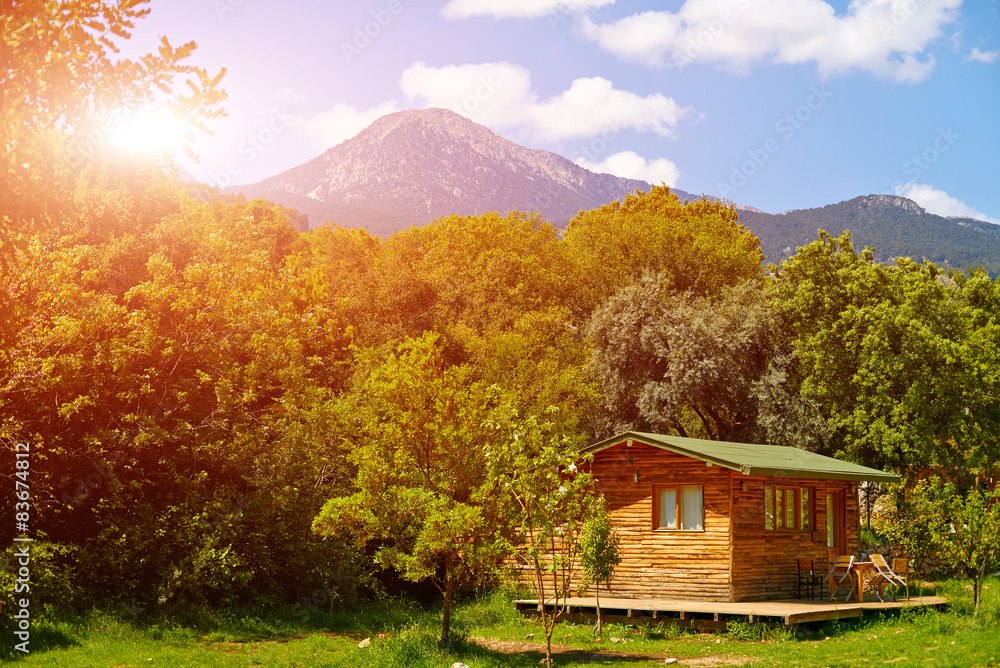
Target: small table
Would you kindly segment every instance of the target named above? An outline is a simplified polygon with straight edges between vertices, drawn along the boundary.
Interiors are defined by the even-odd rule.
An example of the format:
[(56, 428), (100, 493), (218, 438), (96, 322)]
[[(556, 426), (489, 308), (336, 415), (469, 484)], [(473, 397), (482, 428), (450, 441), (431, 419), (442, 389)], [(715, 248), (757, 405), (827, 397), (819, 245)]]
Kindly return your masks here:
[(854, 574), (856, 590), (856, 595), (858, 603), (863, 602), (864, 586), (866, 579), (866, 572), (870, 570), (876, 570), (875, 565), (872, 561), (855, 561), (852, 568)]

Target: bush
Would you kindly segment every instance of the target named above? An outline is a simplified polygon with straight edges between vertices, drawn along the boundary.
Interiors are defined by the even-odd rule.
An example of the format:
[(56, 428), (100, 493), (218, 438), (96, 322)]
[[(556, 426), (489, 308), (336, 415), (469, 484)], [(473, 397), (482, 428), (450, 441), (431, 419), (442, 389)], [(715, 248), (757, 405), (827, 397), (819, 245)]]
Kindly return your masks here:
[[(29, 597), (33, 608), (40, 608), (44, 605), (70, 608), (79, 605), (83, 593), (79, 585), (79, 579), (76, 566), (80, 549), (76, 546), (48, 542), (43, 536), (31, 543), (17, 543), (0, 553), (0, 595), (6, 600)], [(22, 566), (18, 552), (23, 546), (28, 546), (29, 560), (26, 566), (30, 573), (29, 590), (23, 591), (24, 583), (17, 583), (18, 571)]]
[(862, 527), (860, 530), (860, 545), (885, 545), (891, 542), (888, 537), (881, 534), (869, 527)]

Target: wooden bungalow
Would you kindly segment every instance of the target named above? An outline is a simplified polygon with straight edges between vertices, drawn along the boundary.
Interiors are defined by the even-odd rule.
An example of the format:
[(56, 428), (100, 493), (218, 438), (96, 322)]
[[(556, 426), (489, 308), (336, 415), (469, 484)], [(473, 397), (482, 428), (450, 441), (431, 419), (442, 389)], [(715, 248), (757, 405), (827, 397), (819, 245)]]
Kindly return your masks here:
[(718, 442), (647, 433), (627, 432), (584, 449), (594, 457), (590, 465), (597, 491), (605, 497), (621, 542), (622, 560), (607, 591), (602, 585), (601, 596), (628, 598), (689, 599), (732, 602), (788, 599), (797, 596), (797, 558), (811, 558), (823, 573), (837, 554), (857, 554), (859, 534), (858, 481), (895, 482), (899, 476), (791, 447)]

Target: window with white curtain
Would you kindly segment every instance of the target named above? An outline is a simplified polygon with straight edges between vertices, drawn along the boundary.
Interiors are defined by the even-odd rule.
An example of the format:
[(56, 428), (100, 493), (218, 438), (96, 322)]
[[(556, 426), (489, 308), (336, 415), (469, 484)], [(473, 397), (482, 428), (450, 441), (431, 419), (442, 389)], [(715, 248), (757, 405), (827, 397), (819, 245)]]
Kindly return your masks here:
[(681, 529), (686, 530), (703, 530), (703, 487), (687, 485), (681, 487), (682, 496), (680, 505), (681, 513)]
[(698, 531), (704, 531), (704, 516), (703, 485), (677, 485), (675, 486), (662, 486), (655, 488), (654, 497), (656, 504), (654, 511), (654, 529), (665, 530)]

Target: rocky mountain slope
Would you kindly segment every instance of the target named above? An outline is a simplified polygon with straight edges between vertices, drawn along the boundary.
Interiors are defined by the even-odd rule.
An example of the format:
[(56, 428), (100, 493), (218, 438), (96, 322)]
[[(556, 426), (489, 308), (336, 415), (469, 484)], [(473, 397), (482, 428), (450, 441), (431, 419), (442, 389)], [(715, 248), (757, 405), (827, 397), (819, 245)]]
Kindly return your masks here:
[(373, 234), (385, 235), (414, 223), (421, 224), (448, 214), (477, 214), (494, 211), (505, 214), (513, 210), (539, 211), (547, 221), (561, 227), (579, 212), (617, 200), (638, 189), (649, 190), (647, 182), (591, 172), (554, 153), (522, 147), (451, 111), (441, 109), (406, 110), (383, 116), (362, 132), (307, 163), (253, 185), (229, 188), (246, 196), (267, 197), (308, 215), (312, 227), (329, 219), (345, 227), (364, 226)]

